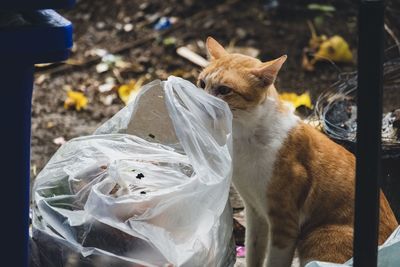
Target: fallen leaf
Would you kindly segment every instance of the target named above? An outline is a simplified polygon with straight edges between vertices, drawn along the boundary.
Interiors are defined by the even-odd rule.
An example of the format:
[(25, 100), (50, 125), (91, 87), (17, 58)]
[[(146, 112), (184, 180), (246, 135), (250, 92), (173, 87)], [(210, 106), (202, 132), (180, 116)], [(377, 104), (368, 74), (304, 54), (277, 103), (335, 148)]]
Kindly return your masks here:
[(136, 96), (143, 83), (144, 79), (143, 77), (142, 77), (137, 80), (131, 80), (129, 83), (121, 85), (118, 89), (118, 94), (120, 98), (125, 104), (126, 105)]
[(315, 61), (327, 59), (331, 60), (335, 62), (340, 62), (349, 63), (353, 61), (353, 56), (348, 44), (341, 36), (337, 35), (336, 35), (332, 37), (323, 42), (320, 46), (318, 51), (315, 56)]
[(314, 3), (312, 3), (307, 6), (307, 8), (310, 10), (316, 10), (324, 12), (332, 12), (336, 11), (335, 7), (331, 5), (326, 5)]
[(162, 42), (163, 42), (163, 45), (168, 46), (172, 46), (176, 44), (176, 38), (174, 37), (168, 37), (164, 38)]
[(79, 92), (70, 90), (68, 91), (67, 92), (67, 97), (65, 101), (64, 102), (64, 108), (67, 109), (73, 107), (78, 111), (80, 111), (83, 107), (83, 109), (87, 106), (88, 102), (88, 100), (85, 95), (81, 92)]
[(303, 52), (302, 67), (309, 71), (313, 71), (316, 62), (326, 60), (334, 62), (343, 63), (353, 63), (353, 56), (348, 43), (344, 39), (344, 38), (338, 35), (335, 35), (329, 38), (325, 35), (317, 35), (316, 31), (313, 24), (309, 20), (308, 23), (311, 32), (311, 36), (308, 47), (304, 48)]
[(291, 103), (295, 108), (297, 108), (301, 106), (305, 106), (310, 109), (313, 109), (313, 105), (312, 105), (310, 96), (308, 92), (307, 92), (300, 95), (298, 95), (295, 93), (281, 93), (280, 96), (281, 100)]

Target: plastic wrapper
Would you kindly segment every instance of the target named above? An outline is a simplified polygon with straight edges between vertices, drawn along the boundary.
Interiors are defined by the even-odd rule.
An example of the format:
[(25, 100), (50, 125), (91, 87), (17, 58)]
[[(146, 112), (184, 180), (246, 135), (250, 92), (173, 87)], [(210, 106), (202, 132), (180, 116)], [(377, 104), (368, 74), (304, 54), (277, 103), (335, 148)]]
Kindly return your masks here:
[(233, 266), (235, 259), (235, 250), (232, 232), (232, 216), (228, 198), (232, 170), (231, 161), (231, 126), (232, 116), (226, 103), (205, 93), (189, 82), (175, 77), (171, 77), (166, 81), (154, 81), (143, 87), (134, 101), (97, 129), (93, 135), (73, 139), (62, 146), (36, 178), (32, 193), (33, 221), (31, 245), (32, 265), (43, 266), (189, 266)]
[[(400, 266), (400, 225), (389, 237), (378, 249), (378, 260), (377, 267), (396, 267)], [(353, 259), (350, 260), (343, 264), (339, 264), (324, 262), (320, 262), (316, 261), (308, 263), (305, 267), (349, 267), (353, 266)]]

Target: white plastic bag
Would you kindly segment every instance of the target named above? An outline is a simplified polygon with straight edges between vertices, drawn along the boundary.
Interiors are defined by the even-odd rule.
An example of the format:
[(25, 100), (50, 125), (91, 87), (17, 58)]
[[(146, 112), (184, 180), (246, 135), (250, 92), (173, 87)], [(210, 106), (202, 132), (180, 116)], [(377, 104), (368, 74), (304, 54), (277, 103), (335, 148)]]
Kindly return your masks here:
[(136, 99), (99, 128), (94, 135), (73, 139), (59, 149), (36, 179), (33, 190), (33, 241), (38, 257), (33, 261), (45, 266), (233, 266), (236, 259), (232, 233), (232, 220), (228, 197), (231, 175), (231, 113), (226, 103), (205, 93), (189, 82), (175, 77), (170, 77), (166, 82), (155, 81), (143, 87)]

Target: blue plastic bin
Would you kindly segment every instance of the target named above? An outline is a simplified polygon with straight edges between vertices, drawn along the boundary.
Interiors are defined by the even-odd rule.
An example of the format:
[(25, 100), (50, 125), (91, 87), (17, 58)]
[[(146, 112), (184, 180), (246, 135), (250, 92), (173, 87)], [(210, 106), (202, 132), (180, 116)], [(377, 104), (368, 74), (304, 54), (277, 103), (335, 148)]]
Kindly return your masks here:
[(42, 8), (69, 8), (74, 4), (75, 0), (1, 0), (0, 5), (0, 17), (7, 18), (16, 14), (26, 22), (24, 25), (8, 25), (7, 23), (0, 25), (0, 86), (1, 98), (0, 109), (1, 115), (0, 126), (0, 139), (3, 156), (0, 161), (3, 190), (0, 194), (1, 211), (1, 226), (3, 245), (0, 253), (7, 262), (12, 262), (12, 266), (28, 266), (28, 248), (30, 172), (31, 107), (33, 84), (34, 64), (62, 61), (68, 58), (72, 44), (72, 24), (52, 10), (34, 10)]

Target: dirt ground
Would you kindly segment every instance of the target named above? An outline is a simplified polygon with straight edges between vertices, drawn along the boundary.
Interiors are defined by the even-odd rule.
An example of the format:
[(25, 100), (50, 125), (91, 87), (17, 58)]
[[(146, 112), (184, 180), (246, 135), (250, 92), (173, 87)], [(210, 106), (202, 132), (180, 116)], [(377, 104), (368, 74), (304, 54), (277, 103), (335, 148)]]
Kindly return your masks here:
[[(327, 90), (337, 79), (340, 72), (355, 71), (355, 64), (340, 64), (336, 66), (327, 62), (318, 64), (314, 72), (306, 72), (301, 65), (303, 49), (307, 44), (311, 34), (306, 20), (314, 21), (318, 33), (330, 36), (338, 34), (347, 40), (354, 55), (356, 56), (357, 34), (357, 1), (323, 1), (333, 3), (337, 11), (331, 12), (308, 10), (307, 5), (318, 1), (295, 1), (281, 0), (279, 9), (268, 10), (264, 9), (264, 1), (247, 1), (229, 0), (225, 1), (163, 0), (135, 1), (111, 0), (78, 0), (75, 9), (59, 12), (74, 23), (74, 47), (69, 64), (58, 64), (37, 68), (32, 113), (32, 131), (31, 174), (32, 180), (60, 146), (52, 140), (62, 137), (66, 140), (76, 137), (90, 134), (102, 123), (108, 119), (125, 105), (117, 96), (115, 91), (100, 93), (99, 86), (112, 77), (116, 82), (116, 87), (133, 79), (143, 78), (147, 82), (156, 79), (165, 79), (170, 75), (180, 76), (193, 82), (202, 69), (176, 54), (176, 47), (187, 46), (205, 58), (204, 42), (207, 36), (212, 36), (225, 45), (257, 48), (260, 52), (258, 58), (268, 60), (287, 54), (288, 59), (278, 78), (277, 86), (280, 90), (300, 93), (309, 91), (314, 101), (322, 91)], [(400, 4), (394, 1), (387, 1), (385, 22), (394, 35), (385, 34), (385, 48), (395, 45), (394, 37), (400, 36)], [(123, 61), (132, 64), (121, 71), (110, 70), (100, 73), (95, 69), (100, 60), (98, 49), (104, 49), (113, 54), (121, 57)], [(67, 89), (82, 91), (90, 99), (86, 110), (79, 111), (63, 109)], [(384, 92), (385, 110), (391, 109), (400, 103), (400, 93), (396, 90)], [(167, 30), (156, 30), (152, 27), (164, 16), (173, 18), (177, 21)], [(232, 201), (235, 212), (239, 212), (244, 208), (236, 194), (232, 193)], [(114, 94), (112, 103), (104, 103), (104, 96)]]

